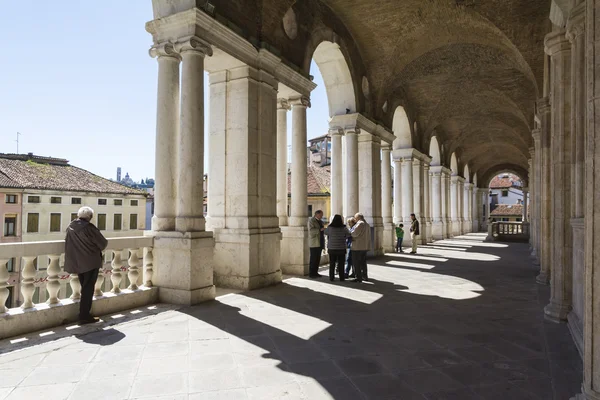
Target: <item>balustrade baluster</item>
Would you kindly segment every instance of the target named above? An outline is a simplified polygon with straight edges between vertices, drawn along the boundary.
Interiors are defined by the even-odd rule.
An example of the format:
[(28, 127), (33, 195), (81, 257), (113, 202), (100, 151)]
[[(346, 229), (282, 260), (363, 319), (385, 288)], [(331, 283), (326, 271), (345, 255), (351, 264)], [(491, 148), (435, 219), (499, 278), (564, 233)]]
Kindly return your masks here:
[(95, 285), (94, 296), (98, 298), (99, 297), (103, 296), (102, 286), (105, 280), (104, 274), (105, 252), (102, 252), (102, 265), (99, 270), (98, 275), (98, 277)]
[(8, 309), (5, 305), (9, 295), (9, 290), (7, 289), (8, 285), (9, 275), (7, 267), (8, 259), (0, 259), (0, 314), (4, 313), (8, 311)]
[(138, 249), (132, 248), (128, 249), (130, 254), (128, 261), (129, 267), (128, 273), (128, 277), (130, 282), (128, 289), (133, 291), (139, 289), (137, 282), (138, 282), (139, 274), (138, 266), (140, 265), (138, 254)]
[(59, 275), (61, 271), (59, 263), (60, 258), (60, 254), (49, 254), (50, 262), (47, 271), (48, 277), (48, 281), (46, 287), (49, 297), (46, 303), (50, 305), (59, 303), (60, 301), (58, 298), (60, 288)]
[(112, 270), (111, 279), (113, 286), (111, 292), (115, 294), (121, 293), (120, 285), (122, 278), (121, 268), (123, 264), (121, 250), (114, 250), (113, 253), (114, 254), (112, 262)]
[(145, 247), (144, 250), (143, 263), (144, 261), (144, 287), (152, 287), (153, 267), (153, 247)]
[(81, 285), (77, 274), (71, 274), (70, 276), (70, 280), (69, 284), (70, 284), (72, 290), (72, 294), (70, 297), (71, 300), (79, 300), (81, 297)]
[(21, 307), (24, 309), (34, 308), (33, 300), (33, 296), (35, 291), (34, 281), (36, 270), (34, 265), (34, 261), (36, 257), (23, 257), (24, 265), (21, 272), (22, 277), (21, 286), (21, 290), (23, 297), (23, 303)]

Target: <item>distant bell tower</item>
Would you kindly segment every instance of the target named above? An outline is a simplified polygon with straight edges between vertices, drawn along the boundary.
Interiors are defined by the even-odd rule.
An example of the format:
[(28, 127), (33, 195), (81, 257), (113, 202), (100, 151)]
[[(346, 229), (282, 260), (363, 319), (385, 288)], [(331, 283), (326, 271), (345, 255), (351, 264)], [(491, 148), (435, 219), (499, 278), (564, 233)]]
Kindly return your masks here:
[(120, 182), (121, 180), (121, 167), (118, 167), (117, 170), (117, 182)]

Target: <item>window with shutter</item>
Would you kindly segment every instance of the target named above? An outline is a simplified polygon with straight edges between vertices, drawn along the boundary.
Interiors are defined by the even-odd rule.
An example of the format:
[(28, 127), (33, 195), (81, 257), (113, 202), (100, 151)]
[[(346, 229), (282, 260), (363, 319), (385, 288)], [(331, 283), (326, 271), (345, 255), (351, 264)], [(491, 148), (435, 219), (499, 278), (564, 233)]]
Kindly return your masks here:
[(27, 217), (27, 233), (38, 233), (39, 231), (39, 214), (37, 213), (29, 213)]
[(61, 214), (59, 213), (51, 213), (50, 220), (50, 232), (60, 232), (61, 230)]

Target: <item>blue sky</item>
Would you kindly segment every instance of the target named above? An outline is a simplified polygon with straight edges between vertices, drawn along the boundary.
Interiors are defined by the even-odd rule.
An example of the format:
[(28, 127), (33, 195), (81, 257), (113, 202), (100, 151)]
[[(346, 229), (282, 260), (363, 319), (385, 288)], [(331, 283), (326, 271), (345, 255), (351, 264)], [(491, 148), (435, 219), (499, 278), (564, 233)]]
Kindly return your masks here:
[[(148, 54), (152, 41), (143, 24), (152, 19), (151, 0), (104, 0), (100, 2), (73, 0), (51, 1), (31, 0), (3, 1), (3, 21), (0, 25), (0, 35), (5, 38), (0, 56), (0, 152), (16, 153), (16, 132), (21, 132), (19, 152), (70, 159), (72, 164), (108, 178), (114, 178), (118, 165), (136, 181), (154, 175), (154, 153), (157, 63)], [(311, 71), (318, 86), (311, 96), (312, 107), (308, 113), (308, 138), (324, 135), (328, 128), (328, 108), (326, 94), (318, 68), (313, 64)], [(291, 115), (287, 123), (291, 127)]]

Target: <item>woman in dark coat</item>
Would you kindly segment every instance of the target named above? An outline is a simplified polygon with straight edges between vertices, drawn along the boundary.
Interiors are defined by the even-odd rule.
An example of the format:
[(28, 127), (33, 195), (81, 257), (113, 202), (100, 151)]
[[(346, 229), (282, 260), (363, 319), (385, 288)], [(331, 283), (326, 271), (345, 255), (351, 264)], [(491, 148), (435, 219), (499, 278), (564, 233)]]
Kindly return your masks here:
[(328, 252), (330, 260), (330, 266), (329, 273), (330, 281), (334, 281), (336, 267), (337, 265), (340, 281), (345, 281), (345, 276), (344, 267), (346, 251), (346, 239), (351, 236), (350, 232), (344, 224), (341, 216), (336, 214), (333, 219), (330, 225), (325, 229), (325, 233), (328, 237)]

